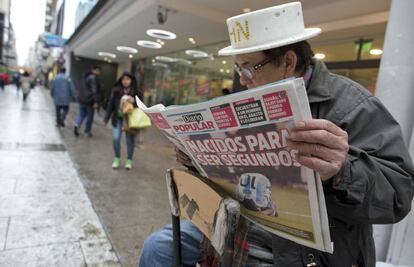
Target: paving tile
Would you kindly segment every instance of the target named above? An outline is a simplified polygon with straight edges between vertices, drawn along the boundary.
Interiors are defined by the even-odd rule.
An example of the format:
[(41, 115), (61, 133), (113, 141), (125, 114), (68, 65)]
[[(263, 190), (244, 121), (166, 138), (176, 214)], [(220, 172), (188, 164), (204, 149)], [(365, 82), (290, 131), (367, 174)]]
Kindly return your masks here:
[(4, 217), (0, 217), (0, 251), (2, 251), (4, 249), (7, 235), (8, 226), (9, 218)]
[(80, 191), (49, 192), (40, 190), (40, 191), (27, 195), (23, 194), (12, 194), (0, 195), (0, 217), (29, 216), (40, 216), (66, 214), (83, 209), (87, 209), (93, 213), (93, 211), (89, 200), (84, 192)]
[(2, 267), (73, 267), (85, 267), (85, 263), (80, 245), (77, 241), (72, 243), (55, 244), (47, 246), (42, 246), (10, 250), (0, 251), (0, 262)]
[(13, 194), (15, 186), (16, 186), (17, 179), (13, 178), (0, 178), (0, 195)]
[(87, 266), (96, 266), (115, 267), (119, 267), (121, 266), (117, 257), (110, 243), (106, 238), (101, 240), (97, 240), (83, 241), (80, 242), (86, 262)]
[(59, 215), (53, 216), (33, 217), (35, 216), (21, 216), (11, 218), (6, 246), (5, 250), (16, 248), (22, 248), (31, 246), (48, 245), (55, 243), (97, 239), (107, 237), (95, 213), (80, 211), (80, 212), (64, 213)]

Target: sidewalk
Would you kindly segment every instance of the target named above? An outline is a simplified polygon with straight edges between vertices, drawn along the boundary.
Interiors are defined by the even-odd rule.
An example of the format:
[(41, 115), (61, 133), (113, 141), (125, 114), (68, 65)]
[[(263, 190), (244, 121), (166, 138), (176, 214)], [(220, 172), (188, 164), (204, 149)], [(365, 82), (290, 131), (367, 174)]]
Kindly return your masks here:
[(143, 136), (144, 143), (136, 146), (134, 157), (134, 164), (132, 170), (128, 171), (124, 169), (126, 150), (125, 135), (122, 136), (121, 145), (121, 167), (118, 171), (111, 168), (113, 158), (112, 139), (112, 124), (104, 125), (101, 116), (96, 116), (92, 131), (94, 137), (90, 138), (83, 135), (75, 137), (73, 133), (73, 124), (74, 118), (78, 113), (78, 104), (70, 106), (70, 113), (67, 119), (67, 126), (60, 131), (72, 159), (76, 165), (86, 190), (115, 250), (119, 256), (123, 267), (136, 267), (138, 259), (143, 242), (148, 235), (156, 229), (172, 221), (165, 181), (165, 171), (169, 168), (178, 166), (175, 160), (175, 154), (172, 146), (166, 138), (155, 128), (150, 128), (144, 131)]
[(81, 182), (80, 177), (73, 163), (58, 131), (55, 127), (54, 110), (46, 91), (39, 88), (34, 89), (28, 98), (27, 103), (23, 103), (21, 94), (16, 94), (15, 86), (7, 86), (5, 91), (0, 91), (0, 245), (0, 265), (13, 267), (42, 266), (120, 266), (119, 261), (95, 212)]

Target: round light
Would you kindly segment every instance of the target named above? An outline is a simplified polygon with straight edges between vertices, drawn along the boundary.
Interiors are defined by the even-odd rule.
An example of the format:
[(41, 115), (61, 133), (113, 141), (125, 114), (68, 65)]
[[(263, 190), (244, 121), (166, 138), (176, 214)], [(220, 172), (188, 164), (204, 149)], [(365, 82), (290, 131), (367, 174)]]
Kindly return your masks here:
[(321, 53), (316, 53), (314, 56), (314, 58), (319, 59), (324, 59), (326, 57), (325, 54)]
[(138, 53), (138, 49), (130, 47), (124, 46), (117, 46), (116, 49), (121, 52), (132, 54)]
[(224, 65), (227, 63), (226, 60), (223, 60), (222, 63)]
[(179, 64), (184, 64), (191, 65), (192, 63), (192, 61), (180, 58), (175, 58), (175, 62)]
[(243, 8), (243, 13), (247, 13), (252, 11), (251, 10), (250, 8)]
[(116, 58), (116, 55), (112, 53), (106, 52), (98, 52), (98, 56), (113, 58)]
[(186, 54), (195, 58), (204, 58), (209, 56), (208, 53), (204, 52), (205, 51), (195, 50), (186, 50), (185, 52)]
[(380, 49), (371, 49), (370, 52), (371, 55), (380, 55), (384, 52)]
[(194, 38), (193, 37), (189, 37), (191, 38), (188, 38), (189, 42), (191, 42), (193, 44), (197, 43), (196, 42)]
[(153, 67), (157, 67), (168, 68), (168, 65), (164, 63), (156, 62), (152, 64)]
[(230, 70), (228, 69), (227, 68), (226, 73), (230, 73)]
[(133, 57), (132, 53), (131, 55), (130, 53), (129, 58), (132, 59)]
[(170, 40), (176, 39), (176, 34), (168, 31), (157, 29), (150, 29), (146, 31), (147, 35), (151, 36), (151, 37)]
[(220, 69), (220, 72), (223, 73), (224, 71), (224, 69)]
[(156, 42), (144, 40), (139, 40), (137, 43), (139, 46), (153, 49), (159, 49), (163, 46), (161, 44)]
[(157, 56), (154, 58), (158, 61), (172, 63), (172, 62), (176, 62), (176, 59), (174, 58), (169, 57), (165, 56)]

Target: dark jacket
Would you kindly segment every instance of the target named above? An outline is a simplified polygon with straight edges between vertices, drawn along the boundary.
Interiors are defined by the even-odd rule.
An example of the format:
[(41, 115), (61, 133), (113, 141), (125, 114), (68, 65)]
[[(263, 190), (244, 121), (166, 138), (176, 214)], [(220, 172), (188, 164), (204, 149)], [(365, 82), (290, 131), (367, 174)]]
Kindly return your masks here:
[(96, 103), (99, 103), (100, 98), (101, 88), (100, 83), (98, 78), (95, 74), (91, 73), (88, 73), (83, 80), (82, 85), (78, 93), (78, 99), (79, 103), (87, 105), (92, 105)]
[[(122, 97), (122, 96), (127, 95), (124, 93), (124, 89), (119, 86), (115, 86), (111, 91), (111, 95), (107, 105), (105, 117), (105, 121), (109, 121), (110, 117), (112, 117), (112, 124), (115, 128), (117, 121), (118, 117), (117, 113), (120, 107), (120, 101)], [(143, 94), (141, 90), (135, 89), (131, 89), (128, 94), (134, 98), (134, 106), (137, 107), (136, 103), (135, 102), (135, 96), (138, 96), (142, 101), (143, 95)]]
[(63, 73), (59, 73), (54, 79), (51, 86), (51, 90), (50, 93), (54, 100), (54, 104), (57, 106), (69, 106), (69, 104), (72, 98), (74, 98), (74, 87), (72, 82), (71, 79), (64, 74)]
[(342, 267), (350, 267), (354, 265), (361, 267), (375, 267), (375, 250), (372, 232), (372, 224), (390, 224), (398, 222), (406, 216), (410, 210), (414, 189), (414, 169), (398, 124), (377, 98), (373, 96), (360, 85), (347, 78), (328, 72), (324, 64), (315, 60), (312, 77), (307, 91), (313, 118), (320, 118), (330, 120), (347, 132), (349, 136), (349, 148), (348, 158), (339, 173), (324, 185), (324, 189), (331, 236), (334, 246), (334, 254), (325, 253), (306, 247), (265, 232), (249, 233), (264, 236), (271, 235), (275, 266), (303, 267), (314, 261), (319, 266)]

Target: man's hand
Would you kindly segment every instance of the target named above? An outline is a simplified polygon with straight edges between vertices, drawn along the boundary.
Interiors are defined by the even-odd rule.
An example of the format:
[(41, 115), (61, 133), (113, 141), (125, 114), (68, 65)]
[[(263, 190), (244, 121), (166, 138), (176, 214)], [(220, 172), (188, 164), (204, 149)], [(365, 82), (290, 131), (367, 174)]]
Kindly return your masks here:
[(187, 167), (193, 167), (191, 159), (183, 152), (177, 148), (175, 148), (176, 156), (176, 161), (181, 164)]
[(328, 180), (338, 173), (346, 159), (349, 149), (347, 132), (346, 132), (328, 120), (320, 119), (310, 119), (312, 120), (300, 121), (295, 124), (296, 128), (289, 134), (287, 142), (288, 147), (298, 150), (298, 154), (295, 160), (300, 164), (310, 168), (319, 173), (322, 180)]

